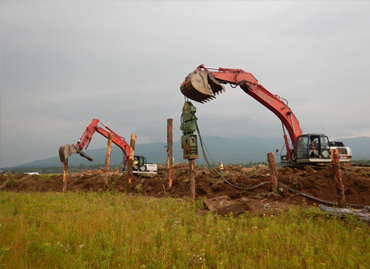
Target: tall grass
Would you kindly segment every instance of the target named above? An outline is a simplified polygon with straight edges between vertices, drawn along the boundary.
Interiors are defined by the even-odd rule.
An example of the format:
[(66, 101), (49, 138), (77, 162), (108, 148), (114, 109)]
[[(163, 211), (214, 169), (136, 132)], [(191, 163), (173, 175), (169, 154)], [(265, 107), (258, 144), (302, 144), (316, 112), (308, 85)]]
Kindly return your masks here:
[(116, 193), (26, 193), (0, 192), (0, 263), (2, 268), (370, 268), (370, 235), (368, 226), (352, 218), (341, 219), (327, 216), (313, 209), (309, 210), (297, 208), (276, 216), (252, 216), (246, 213), (238, 217), (233, 216), (223, 217), (211, 215), (197, 216), (195, 207), (200, 207), (200, 201), (195, 206), (188, 200), (158, 199), (140, 196), (128, 196)]

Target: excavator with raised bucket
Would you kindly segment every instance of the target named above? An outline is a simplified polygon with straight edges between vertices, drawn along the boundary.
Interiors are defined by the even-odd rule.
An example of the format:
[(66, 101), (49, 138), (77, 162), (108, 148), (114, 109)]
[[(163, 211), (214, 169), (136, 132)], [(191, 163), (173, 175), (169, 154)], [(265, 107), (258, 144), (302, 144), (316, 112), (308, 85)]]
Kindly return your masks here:
[[(331, 162), (330, 143), (328, 137), (323, 134), (313, 133), (303, 134), (298, 120), (292, 111), (288, 106), (286, 100), (278, 96), (271, 93), (263, 87), (253, 75), (240, 69), (212, 68), (201, 65), (187, 76), (180, 86), (180, 89), (183, 95), (192, 100), (202, 103), (215, 99), (217, 95), (225, 91), (224, 84), (229, 84), (234, 88), (238, 86), (246, 93), (252, 97), (271, 111), (281, 120), (283, 129), (285, 145), (287, 154), (281, 156), (281, 163), (326, 163)], [(339, 151), (340, 162), (352, 162), (352, 152), (350, 148), (342, 146), (346, 149)], [(290, 145), (285, 130), (286, 129), (290, 137), (292, 148)]]
[[(89, 156), (85, 153), (90, 143), (95, 132), (97, 132), (107, 138), (108, 138), (109, 132), (112, 133), (112, 142), (116, 145), (122, 150), (123, 154), (123, 165), (120, 169), (121, 173), (122, 172), (128, 169), (126, 168), (130, 154), (130, 148), (123, 137), (117, 134), (107, 126), (102, 123), (99, 119), (93, 119), (89, 126), (85, 130), (83, 134), (77, 143), (70, 145), (68, 144), (60, 147), (59, 150), (60, 161), (63, 163), (67, 161), (69, 156), (74, 153), (78, 153), (79, 154), (90, 161), (93, 161), (93, 158)], [(157, 174), (157, 165), (153, 163), (148, 163), (145, 156), (139, 156), (135, 155), (134, 158), (133, 174)], [(100, 123), (103, 127), (99, 127)]]

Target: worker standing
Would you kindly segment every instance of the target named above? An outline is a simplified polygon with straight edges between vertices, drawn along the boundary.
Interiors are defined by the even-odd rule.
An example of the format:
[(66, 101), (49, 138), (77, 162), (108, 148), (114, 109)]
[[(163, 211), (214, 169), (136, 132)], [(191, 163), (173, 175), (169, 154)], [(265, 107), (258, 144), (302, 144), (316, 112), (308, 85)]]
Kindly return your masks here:
[(220, 174), (223, 174), (224, 166), (222, 162), (220, 162), (220, 164), (219, 168)]

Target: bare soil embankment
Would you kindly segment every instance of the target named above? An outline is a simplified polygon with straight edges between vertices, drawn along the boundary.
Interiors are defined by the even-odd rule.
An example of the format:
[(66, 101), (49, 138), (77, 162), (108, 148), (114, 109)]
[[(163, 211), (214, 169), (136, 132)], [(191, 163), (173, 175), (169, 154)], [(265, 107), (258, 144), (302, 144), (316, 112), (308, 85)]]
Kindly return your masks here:
[[(292, 206), (320, 204), (319, 202), (291, 192), (286, 188), (281, 186), (284, 190), (281, 196), (268, 196), (270, 189), (269, 183), (253, 190), (245, 190), (236, 188), (226, 183), (222, 179), (209, 169), (196, 169), (195, 177), (196, 185), (196, 197), (212, 198), (226, 195), (235, 200), (242, 199), (250, 204), (250, 211), (256, 211), (260, 212), (286, 209)], [(185, 198), (190, 197), (190, 184), (186, 164), (179, 164), (174, 166), (173, 181), (172, 189), (168, 189), (167, 169), (160, 166), (157, 175), (152, 177), (138, 176), (134, 177), (132, 183), (128, 185), (128, 175), (115, 172), (109, 174), (109, 190), (125, 193), (137, 194), (160, 198), (164, 197)], [(277, 169), (278, 181), (293, 189), (324, 201), (337, 202), (336, 187), (331, 166), (323, 167), (306, 166), (297, 168), (285, 167)], [(63, 180), (63, 175), (1, 175), (0, 180), (0, 189), (19, 192), (62, 192)], [(342, 167), (341, 174), (345, 187), (346, 203), (370, 205), (370, 167)], [(72, 173), (68, 175), (67, 192), (104, 192), (104, 180), (105, 172), (101, 170), (87, 170), (81, 173)], [(224, 175), (226, 179), (241, 186), (254, 186), (263, 182), (269, 181), (269, 168), (261, 165), (252, 168), (248, 168), (228, 166)]]

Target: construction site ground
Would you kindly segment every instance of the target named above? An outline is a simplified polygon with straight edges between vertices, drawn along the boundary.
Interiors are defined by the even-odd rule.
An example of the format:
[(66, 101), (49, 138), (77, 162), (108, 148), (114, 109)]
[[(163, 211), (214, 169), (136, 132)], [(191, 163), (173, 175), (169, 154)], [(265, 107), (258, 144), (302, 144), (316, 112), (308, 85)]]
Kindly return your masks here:
[[(188, 166), (185, 162), (173, 166), (172, 188), (168, 189), (168, 172), (165, 166), (158, 165), (158, 175), (135, 175), (130, 185), (128, 181), (128, 174), (116, 171), (109, 173), (108, 188), (104, 188), (105, 170), (86, 170), (81, 173), (69, 173), (67, 179), (67, 192), (99, 192), (110, 191), (132, 196), (139, 195), (161, 198), (172, 197), (181, 200), (190, 198), (190, 184), (188, 172)], [(197, 168), (195, 172), (196, 198), (208, 199), (227, 195), (233, 201), (243, 201), (248, 203), (250, 212), (265, 213), (286, 210), (293, 206), (309, 206), (321, 204), (316, 200), (310, 199), (304, 196), (292, 193), (284, 185), (279, 185), (281, 195), (271, 195), (270, 183), (253, 190), (245, 190), (236, 188), (228, 184), (209, 168)], [(277, 167), (277, 180), (290, 188), (324, 201), (338, 202), (337, 190), (332, 166), (302, 166), (300, 167)], [(24, 174), (18, 175), (0, 175), (0, 189), (17, 192), (63, 192), (63, 175), (28, 175)], [(346, 203), (366, 205), (370, 205), (370, 167), (342, 166), (341, 175), (344, 185)], [(268, 167), (261, 165), (250, 168), (229, 165), (223, 175), (227, 180), (244, 187), (251, 187), (270, 180), (270, 172)]]

